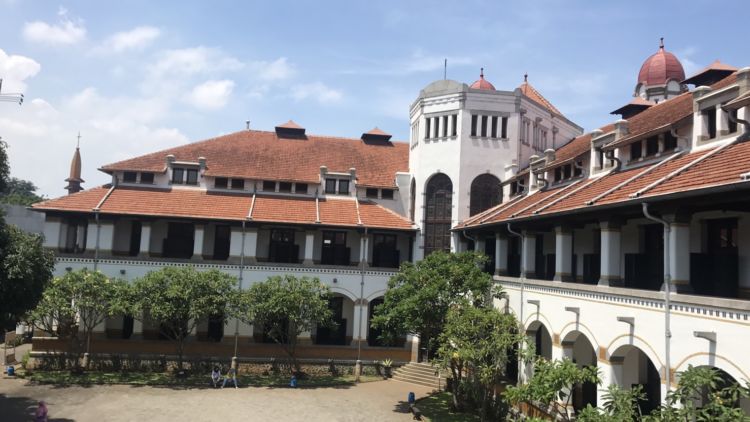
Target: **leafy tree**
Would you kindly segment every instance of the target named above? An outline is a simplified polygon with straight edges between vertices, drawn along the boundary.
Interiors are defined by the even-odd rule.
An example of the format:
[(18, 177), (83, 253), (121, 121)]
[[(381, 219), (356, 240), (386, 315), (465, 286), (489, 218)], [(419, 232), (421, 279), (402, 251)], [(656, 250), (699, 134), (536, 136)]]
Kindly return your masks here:
[(291, 275), (269, 277), (266, 281), (254, 284), (247, 291), (243, 292), (238, 306), (240, 319), (253, 325), (258, 329), (263, 327), (270, 338), (281, 347), (290, 359), (294, 371), (300, 372), (300, 367), (296, 357), (296, 349), (299, 335), (312, 329), (314, 325), (331, 327), (335, 325), (329, 305), (330, 290), (316, 278), (303, 277), (299, 278)]
[(611, 384), (603, 398), (604, 402), (599, 408), (595, 408), (589, 405), (584, 409), (577, 416), (576, 420), (580, 422), (630, 422), (636, 420), (640, 420), (642, 416), (638, 403), (646, 398), (643, 388), (639, 385), (629, 390), (625, 390), (614, 384)]
[(200, 322), (214, 315), (229, 315), (236, 295), (234, 288), (237, 282), (236, 278), (218, 270), (200, 272), (193, 268), (166, 267), (157, 271), (153, 271), (134, 281), (131, 291), (132, 306), (126, 311), (136, 318), (159, 326), (160, 333), (174, 342), (178, 359), (179, 370), (183, 368), (184, 345), (186, 339), (197, 327)]
[(599, 384), (600, 380), (597, 367), (580, 367), (569, 359), (550, 361), (539, 357), (535, 363), (533, 376), (528, 383), (518, 386), (509, 386), (505, 394), (509, 401), (514, 405), (522, 402), (533, 403), (540, 403), (547, 407), (556, 418), (566, 420), (572, 420), (568, 410), (572, 396), (571, 392), (575, 385), (590, 382)]
[(439, 338), (438, 361), (442, 367), (449, 370), (451, 374), (451, 389), (454, 409), (459, 410), (470, 406), (480, 408), (482, 420), (494, 419), (502, 414), (505, 403), (496, 393), (495, 386), (501, 383), (512, 349), (520, 343), (526, 341), (526, 336), (518, 334), (518, 323), (513, 315), (502, 313), (491, 307), (476, 307), (468, 305), (458, 306), (449, 309), (444, 329)]
[(36, 193), (37, 187), (30, 181), (19, 179), (12, 176), (8, 182), (5, 190), (0, 193), (0, 201), (7, 204), (11, 204), (29, 206), (37, 202), (44, 200), (45, 198)]
[(434, 351), (440, 347), (439, 338), (446, 324), (448, 312), (451, 308), (459, 304), (470, 303), (476, 305), (490, 304), (493, 283), (490, 275), (482, 271), (486, 259), (483, 255), (472, 252), (453, 254), (435, 252), (415, 264), (407, 262), (403, 263), (398, 273), (389, 280), (388, 289), (384, 297), (384, 303), (375, 309), (375, 315), (372, 322), (374, 326), (382, 330), (384, 340), (391, 340), (406, 333), (419, 335), (422, 343), (427, 345), (429, 350)]
[(42, 245), (42, 240), (40, 236), (26, 233), (14, 226), (0, 225), (0, 327), (10, 328), (26, 313), (37, 305), (41, 298), (44, 290), (52, 278), (52, 271), (54, 264), (54, 256), (52, 252), (44, 249)]
[(95, 327), (105, 322), (106, 318), (116, 313), (120, 308), (126, 287), (124, 282), (117, 280), (112, 280), (100, 272), (93, 272), (86, 269), (69, 272), (62, 277), (56, 278), (45, 291), (39, 304), (29, 315), (29, 321), (36, 327), (50, 333), (55, 333), (61, 338), (70, 340), (71, 352), (75, 358), (76, 367), (82, 350), (89, 351), (92, 333)]

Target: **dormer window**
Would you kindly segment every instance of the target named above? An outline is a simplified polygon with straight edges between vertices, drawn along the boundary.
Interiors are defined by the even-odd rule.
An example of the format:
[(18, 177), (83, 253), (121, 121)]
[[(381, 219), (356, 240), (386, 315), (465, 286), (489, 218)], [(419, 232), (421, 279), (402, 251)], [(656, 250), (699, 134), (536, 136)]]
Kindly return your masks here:
[(295, 193), (300, 194), (307, 194), (308, 190), (308, 185), (305, 183), (295, 183)]
[(153, 184), (154, 182), (154, 173), (146, 172), (142, 172), (141, 174), (140, 183), (143, 184)]
[(287, 193), (291, 193), (292, 189), (292, 183), (290, 182), (279, 182), (279, 184), (278, 191), (281, 192)]
[(727, 112), (727, 123), (728, 133), (736, 133), (738, 130), (737, 118), (738, 114), (737, 113), (738, 109), (734, 109)]
[(228, 188), (228, 178), (224, 177), (218, 177), (214, 179), (214, 187), (217, 188), (224, 189)]
[(384, 199), (393, 199), (394, 197), (394, 190), (392, 189), (382, 189), (381, 192), (381, 198)]
[(186, 179), (186, 184), (191, 185), (197, 185), (198, 183), (198, 170), (196, 169), (187, 169), (186, 171), (187, 181)]
[(184, 182), (184, 177), (185, 169), (181, 168), (173, 168), (172, 171), (172, 184), (183, 184)]
[(128, 183), (136, 183), (137, 177), (137, 172), (127, 171), (126, 170), (123, 174), (123, 182)]
[(664, 151), (671, 151), (677, 148), (678, 144), (678, 143), (677, 137), (673, 136), (671, 132), (667, 132), (664, 136)]
[(340, 179), (338, 182), (338, 193), (344, 195), (348, 195), (349, 193), (349, 180)]
[(659, 151), (659, 140), (658, 136), (653, 136), (647, 139), (646, 140), (646, 156), (651, 156), (656, 155)]
[(704, 127), (704, 133), (707, 137), (707, 139), (712, 139), (716, 138), (716, 108), (709, 108), (701, 111), (703, 119)]
[(378, 189), (374, 188), (367, 188), (366, 191), (366, 197), (369, 198), (377, 199), (378, 197)]
[(325, 193), (328, 194), (335, 194), (336, 192), (336, 179), (326, 179), (325, 184)]
[(642, 157), (642, 147), (640, 142), (636, 142), (630, 145), (630, 157), (631, 161), (636, 160)]
[(349, 190), (350, 180), (346, 179), (327, 178), (325, 182), (325, 194), (332, 194), (349, 195)]
[(232, 179), (231, 180), (231, 188), (233, 189), (240, 190), (244, 190), (245, 186), (245, 179), (234, 178)]
[(263, 181), (263, 186), (262, 184), (263, 190), (264, 191), (271, 192), (275, 192), (276, 186), (276, 182), (274, 181)]

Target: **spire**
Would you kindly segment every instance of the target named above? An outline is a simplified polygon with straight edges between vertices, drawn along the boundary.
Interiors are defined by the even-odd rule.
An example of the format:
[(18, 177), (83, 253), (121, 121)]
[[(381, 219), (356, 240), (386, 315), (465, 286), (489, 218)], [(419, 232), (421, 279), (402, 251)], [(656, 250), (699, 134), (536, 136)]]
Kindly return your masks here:
[(80, 144), (80, 140), (81, 136), (79, 131), (77, 139), (77, 143), (75, 151), (73, 157), (71, 161), (70, 172), (69, 177), (64, 180), (69, 184), (64, 188), (67, 189), (69, 194), (73, 194), (84, 189), (80, 186), (84, 181), (81, 177), (81, 167)]
[(528, 73), (524, 73), (524, 83), (527, 83), (528, 81)]
[(484, 77), (483, 71), (483, 67), (481, 67), (480, 70), (480, 78), (483, 79)]

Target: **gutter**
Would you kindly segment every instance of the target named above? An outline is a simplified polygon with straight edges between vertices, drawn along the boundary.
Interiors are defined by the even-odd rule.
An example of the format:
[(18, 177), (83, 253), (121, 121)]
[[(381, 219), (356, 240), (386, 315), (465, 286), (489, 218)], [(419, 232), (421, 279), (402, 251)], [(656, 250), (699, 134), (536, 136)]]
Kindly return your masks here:
[[(118, 184), (114, 183), (111, 187), (98, 203), (92, 210), (94, 214), (96, 225), (96, 236), (94, 256), (94, 271), (98, 270), (99, 255), (100, 245), (100, 227), (101, 229), (100, 220), (100, 210), (104, 203), (110, 196)], [(118, 180), (115, 178), (115, 182)]]
[[(238, 283), (238, 291), (241, 292), (242, 290), (243, 276), (244, 266), (245, 249), (246, 233), (246, 221), (242, 221), (241, 246)], [(235, 317), (235, 334), (234, 351), (233, 355), (234, 357), (233, 362), (237, 361), (239, 326), (239, 319)], [(252, 218), (248, 216), (248, 221)], [(253, 199), (256, 198), (254, 194)], [(252, 214), (252, 207), (251, 212)], [(254, 205), (254, 199), (253, 202)]]
[(669, 247), (671, 228), (669, 223), (663, 219), (653, 216), (649, 211), (649, 204), (645, 201), (642, 205), (642, 209), (644, 216), (648, 219), (661, 224), (664, 226), (664, 238), (663, 242), (664, 246), (664, 280), (662, 288), (664, 292), (665, 314), (664, 328), (665, 352), (665, 369), (666, 389), (667, 395), (671, 389), (671, 360), (670, 356), (671, 352), (671, 324), (670, 320), (671, 314), (671, 305), (670, 301), (671, 289), (670, 259), (670, 249)]

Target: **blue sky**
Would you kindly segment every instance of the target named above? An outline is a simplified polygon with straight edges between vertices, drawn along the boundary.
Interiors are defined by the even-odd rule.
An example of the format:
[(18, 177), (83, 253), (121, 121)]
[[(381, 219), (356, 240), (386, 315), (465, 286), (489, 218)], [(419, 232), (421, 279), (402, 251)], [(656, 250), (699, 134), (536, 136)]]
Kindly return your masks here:
[(609, 112), (630, 100), (641, 62), (657, 50), (659, 37), (664, 36), (667, 49), (677, 55), (689, 75), (716, 59), (740, 67), (750, 65), (746, 43), (745, 2), (677, 1), (655, 2), (544, 1), (534, 2), (466, 1), (457, 2), (391, 1), (294, 2), (281, 0), (257, 2), (112, 2), (0, 0), (0, 77), (5, 79), (3, 92), (24, 91), (27, 100), (22, 107), (0, 102), (0, 135), (9, 144), (13, 175), (32, 180), (46, 196), (61, 196), (78, 130), (82, 135), (83, 176), (88, 188), (109, 181), (96, 167), (139, 154), (239, 130), (250, 120), (253, 128), (268, 130), (291, 118), (307, 128), (309, 133), (355, 137), (377, 125), (401, 140), (408, 138), (408, 107), (423, 86), (443, 75), (443, 58), (448, 58), (448, 78), (469, 83), (477, 79), (480, 66), (497, 89), (514, 89), (528, 71), (530, 82), (568, 117), (588, 130), (612, 121)]

